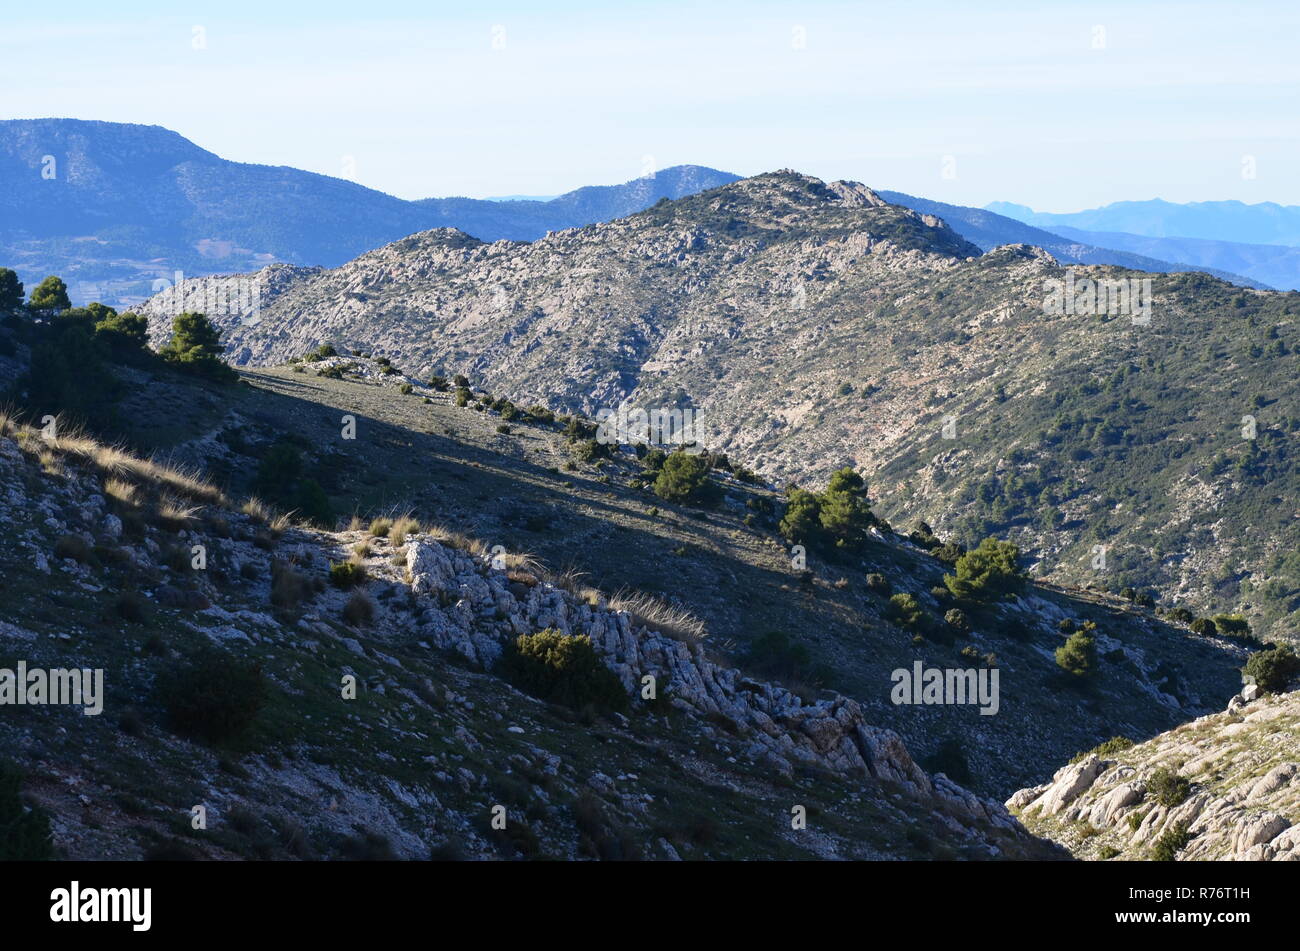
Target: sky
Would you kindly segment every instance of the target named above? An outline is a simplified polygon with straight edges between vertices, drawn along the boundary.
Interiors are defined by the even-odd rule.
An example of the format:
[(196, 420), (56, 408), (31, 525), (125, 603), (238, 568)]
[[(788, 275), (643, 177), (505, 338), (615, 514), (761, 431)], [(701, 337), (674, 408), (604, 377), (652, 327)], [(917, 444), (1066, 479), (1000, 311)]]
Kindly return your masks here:
[(292, 2), (147, 3), (62, 0), (57, 4), (9, 5), (0, 32), (0, 118), (69, 117), (161, 125), (230, 160), (296, 167), (348, 179), (401, 197), (554, 195), (582, 185), (618, 183), (676, 164), (700, 164), (744, 175), (785, 168), (969, 206), (1003, 199), (1058, 213), (1155, 196), (1171, 201), (1232, 199), (1300, 204), (1300, 3), (919, 2), (558, 2)]

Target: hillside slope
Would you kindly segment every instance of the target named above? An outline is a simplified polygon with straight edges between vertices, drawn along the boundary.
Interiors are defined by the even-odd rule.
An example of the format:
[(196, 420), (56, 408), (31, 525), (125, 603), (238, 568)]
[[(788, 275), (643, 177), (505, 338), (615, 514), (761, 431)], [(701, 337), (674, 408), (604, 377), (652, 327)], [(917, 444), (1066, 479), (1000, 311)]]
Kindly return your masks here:
[[(591, 413), (619, 406), (694, 409), (706, 445), (733, 453), (773, 480), (816, 484), (847, 463), (867, 473), (881, 513), (905, 525), (920, 517), (968, 546), (989, 534), (1009, 536), (1036, 561), (1038, 574), (1068, 584), (1155, 588), (1164, 607), (1185, 604), (1202, 613), (1244, 612), (1264, 636), (1300, 633), (1300, 524), (1289, 501), (1300, 496), (1296, 451), (1300, 295), (1243, 290), (1199, 274), (1154, 275), (1099, 267), (1063, 267), (1042, 249), (1011, 245), (982, 254), (939, 220), (885, 202), (866, 187), (783, 172), (747, 179), (612, 222), (554, 234), (531, 244), (484, 243), (447, 229), (415, 235), (330, 271), (253, 275), (264, 288), (257, 324), (234, 312), (219, 316), (235, 364), (278, 364), (323, 342), (385, 355), (414, 375), (462, 372), (517, 401)], [(1135, 314), (1051, 312), (1051, 288), (1100, 280), (1151, 281), (1146, 324), (1134, 323)], [(155, 341), (164, 339), (173, 313), (201, 307), (217, 279), (195, 281), (146, 305)]]
[[(868, 724), (855, 702), (839, 696), (813, 702), (710, 661), (701, 644), (677, 640), (649, 628), (599, 594), (567, 592), (519, 557), (500, 567), (485, 546), (439, 529), (321, 532), (270, 519), (254, 505), (239, 509), (207, 483), (79, 437), (46, 438), (7, 419), (0, 422), (0, 555), (7, 593), (0, 622), (0, 669), (81, 667), (105, 672), (100, 712), (50, 705), (17, 707), (0, 721), (4, 748), (21, 756), (26, 802), (50, 822), (56, 856), (72, 859), (139, 858), (811, 858), (1054, 857), (1055, 849), (1028, 836), (1001, 808), (917, 767), (896, 735)], [(589, 638), (617, 691), (641, 699), (646, 676), (657, 679), (659, 703), (631, 700), (627, 714), (572, 711), (533, 699), (489, 672), (513, 638), (545, 629)], [(326, 583), (349, 558), (360, 578), (343, 591)]]

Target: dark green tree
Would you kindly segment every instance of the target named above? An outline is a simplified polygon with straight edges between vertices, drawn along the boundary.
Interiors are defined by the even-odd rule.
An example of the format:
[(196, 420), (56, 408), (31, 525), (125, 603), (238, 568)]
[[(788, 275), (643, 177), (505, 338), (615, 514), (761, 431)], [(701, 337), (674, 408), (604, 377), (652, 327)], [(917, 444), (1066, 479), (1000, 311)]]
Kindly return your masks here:
[(709, 468), (707, 460), (701, 456), (687, 453), (679, 449), (668, 455), (654, 483), (653, 489), (656, 495), (668, 501), (695, 504), (707, 504), (716, 498), (716, 488), (708, 478)]
[(220, 340), (220, 332), (204, 314), (187, 312), (174, 317), (172, 337), (160, 352), (163, 359), (180, 367), (219, 380), (231, 380), (237, 378), (237, 374), (223, 361), (224, 349)]
[(0, 268), (0, 313), (10, 313), (18, 310), (22, 306), (24, 295), (24, 286), (14, 271), (8, 268)]
[(56, 276), (51, 275), (45, 278), (31, 293), (29, 300), (29, 306), (32, 310), (51, 314), (69, 309), (71, 305), (66, 286), (63, 280)]

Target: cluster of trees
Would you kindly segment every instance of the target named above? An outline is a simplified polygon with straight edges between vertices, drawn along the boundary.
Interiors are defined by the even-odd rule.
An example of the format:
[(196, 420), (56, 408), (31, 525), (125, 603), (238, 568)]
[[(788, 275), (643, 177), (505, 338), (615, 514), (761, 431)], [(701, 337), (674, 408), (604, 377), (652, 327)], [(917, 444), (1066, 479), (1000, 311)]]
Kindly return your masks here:
[(881, 523), (871, 511), (866, 483), (862, 476), (850, 467), (845, 467), (833, 473), (825, 490), (819, 494), (793, 486), (786, 491), (787, 505), (778, 530), (787, 541), (827, 551), (860, 552), (868, 536), (869, 529)]
[[(6, 315), (6, 325), (18, 332), (31, 348), (31, 358), (27, 371), (7, 397), (42, 414), (62, 415), (97, 428), (112, 428), (115, 422), (113, 406), (122, 387), (112, 369), (112, 365), (145, 365), (159, 359), (181, 369), (228, 382), (238, 376), (224, 361), (219, 331), (204, 314), (186, 313), (176, 316), (170, 341), (155, 355), (148, 347), (148, 323), (144, 317), (95, 302), (82, 307), (72, 307), (65, 281), (50, 275), (34, 288), (24, 303), (24, 286), (12, 269), (0, 268), (0, 314)], [(18, 316), (25, 312), (38, 320), (24, 321)]]

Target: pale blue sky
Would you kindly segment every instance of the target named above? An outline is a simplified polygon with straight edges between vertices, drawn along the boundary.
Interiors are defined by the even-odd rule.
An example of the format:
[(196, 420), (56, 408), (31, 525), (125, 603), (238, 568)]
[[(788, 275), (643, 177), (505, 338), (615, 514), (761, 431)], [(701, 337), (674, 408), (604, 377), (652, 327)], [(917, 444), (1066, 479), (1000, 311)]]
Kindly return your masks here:
[[(1068, 211), (1124, 199), (1276, 201), (1300, 205), (1300, 5), (1292, 3), (853, 3), (567, 2), (197, 3), (179, 13), (177, 3), (64, 2), (10, 6), (0, 38), (0, 117), (68, 116), (163, 125), (228, 158), (342, 175), (402, 197), (557, 193), (580, 185), (626, 181), (653, 167), (694, 162), (747, 175), (784, 166), (966, 205), (1006, 199), (1050, 211)], [(1255, 177), (1242, 176), (1245, 157), (1253, 157)], [(195, 27), (200, 27), (207, 48), (195, 49)]]

